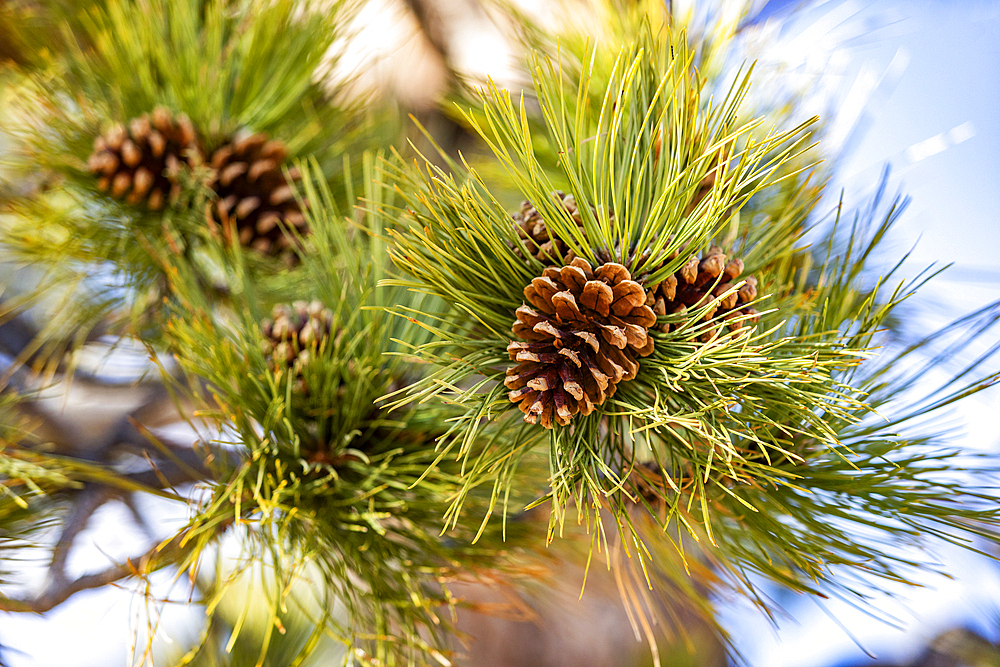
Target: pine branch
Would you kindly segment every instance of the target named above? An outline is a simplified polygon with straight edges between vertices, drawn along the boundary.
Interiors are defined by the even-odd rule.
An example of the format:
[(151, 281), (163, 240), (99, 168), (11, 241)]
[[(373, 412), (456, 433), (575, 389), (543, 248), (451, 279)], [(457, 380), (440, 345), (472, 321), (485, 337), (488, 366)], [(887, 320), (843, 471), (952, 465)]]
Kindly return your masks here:
[[(312, 234), (298, 251), (299, 264), (277, 291), (245, 266), (240, 246), (219, 248), (218, 264), (232, 267), (229, 278), (241, 300), (239, 310), (221, 311), (199, 290), (196, 270), (176, 254), (161, 256), (176, 299), (164, 340), (186, 373), (201, 380), (189, 386), (200, 417), (218, 423), (220, 438), (241, 455), (242, 463), (210, 487), (212, 494), (194, 520), (209, 523), (232, 517), (250, 525), (246, 547), (252, 562), (266, 555), (276, 566), (276, 599), (282, 599), (307, 562), (320, 575), (323, 591), (347, 608), (347, 619), (323, 619), (333, 633), (349, 645), (387, 663), (419, 662), (435, 652), (450, 621), (437, 610), (455, 605), (445, 583), (463, 571), (496, 565), (490, 549), (469, 546), (471, 531), (466, 539), (445, 538), (438, 533), (440, 501), (456, 491), (456, 465), (435, 461), (434, 441), (446, 430), (450, 410), (412, 405), (391, 415), (374, 402), (423, 370), (397, 353), (428, 338), (416, 324), (386, 315), (385, 305), (403, 303), (431, 305), (429, 300), (395, 289), (376, 289), (376, 283), (389, 269), (383, 220), (372, 214), (344, 209), (323, 177), (318, 163), (302, 162), (301, 196), (310, 202), (306, 214)], [(367, 184), (364, 194), (371, 206), (393, 205), (393, 197), (382, 188), (374, 157), (366, 154), (362, 165)], [(218, 582), (220, 597), (229, 584), (224, 578)], [(294, 295), (292, 303), (282, 302), (285, 294)]]
[(451, 53), (451, 45), (446, 26), (440, 14), (440, 10), (433, 0), (403, 0), (417, 22), (423, 34), (440, 59), (441, 63), (447, 74), (450, 86), (458, 83), (459, 77), (454, 68)]
[[(813, 181), (806, 127), (764, 131), (766, 119), (744, 121), (738, 107), (748, 93), (749, 73), (739, 77), (718, 105), (701, 102), (702, 85), (683, 37), (645, 33), (618, 55), (595, 51), (578, 65), (538, 58), (534, 81), (544, 125), (533, 129), (524, 102), (494, 87), (482, 91), (482, 111), (465, 115), (506, 171), (508, 182), (527, 200), (511, 215), (494, 187), (476, 172), (395, 161), (385, 166), (403, 203), (379, 209), (394, 224), (392, 255), (402, 275), (381, 284), (431, 294), (446, 305), (433, 311), (394, 306), (388, 312), (420, 322), (432, 337), (407, 351), (434, 369), (395, 402), (440, 400), (463, 411), (439, 445), (441, 460), (459, 460), (464, 488), (493, 485), (483, 525), (525, 478), (518, 467), (536, 455), (548, 464), (548, 489), (527, 506), (549, 506), (549, 539), (562, 534), (573, 517), (593, 533), (592, 545), (605, 554), (615, 544), (637, 558), (650, 586), (649, 568), (678, 552), (685, 563), (702, 557), (717, 569), (721, 587), (739, 590), (768, 610), (746, 573), (758, 573), (795, 590), (818, 595), (859, 596), (855, 583), (907, 582), (918, 562), (897, 547), (929, 536), (976, 549), (974, 538), (1000, 540), (1000, 517), (989, 501), (991, 468), (934, 448), (938, 435), (919, 433), (916, 408), (887, 425), (876, 416), (910, 391), (906, 383), (865, 379), (902, 360), (879, 360), (880, 330), (902, 302), (935, 273), (932, 269), (902, 281), (903, 258), (877, 281), (866, 280), (867, 266), (906, 205), (901, 197), (884, 206), (881, 195), (851, 217), (839, 206), (831, 230), (810, 250), (801, 242), (823, 188)], [(939, 409), (991, 385), (996, 378), (968, 367), (920, 405)], [(458, 493), (444, 515), (449, 522), (462, 516), (464, 496)], [(961, 490), (951, 481), (958, 472), (977, 479)], [(545, 164), (545, 145), (556, 150), (555, 165)], [(871, 538), (860, 536), (859, 523), (876, 531)], [(639, 614), (650, 605), (632, 597)]]
[[(5, 470), (4, 490), (11, 494), (11, 489), (24, 484), (38, 494), (70, 499), (70, 506), (61, 521), (59, 536), (52, 549), (45, 591), (35, 599), (5, 600), (0, 608), (10, 611), (47, 611), (78, 591), (102, 586), (125, 577), (148, 571), (147, 564), (155, 556), (159, 558), (159, 547), (129, 561), (71, 581), (66, 578), (65, 566), (77, 538), (95, 511), (110, 500), (120, 499), (134, 509), (130, 497), (137, 492), (151, 492), (178, 498), (176, 487), (213, 480), (222, 469), (229, 469), (238, 464), (239, 455), (206, 445), (203, 450), (164, 438), (156, 438), (137, 420), (158, 416), (159, 406), (168, 395), (162, 387), (138, 408), (123, 416), (96, 441), (83, 448), (74, 440), (85, 436), (78, 430), (62, 429), (53, 417), (25, 398), (14, 404), (21, 415), (35, 414), (35, 419), (44, 421), (42, 431), (30, 433), (15, 431), (6, 435), (0, 454)], [(125, 449), (144, 457), (150, 469), (126, 473), (115, 472), (108, 464)], [(30, 494), (10, 497), (30, 508), (33, 501)], [(41, 473), (47, 470), (60, 471), (63, 480), (54, 486), (55, 477)], [(46, 435), (56, 437), (56, 454), (51, 453), (52, 443), (38, 440)], [(168, 553), (176, 551), (175, 546), (168, 546)], [(164, 563), (177, 559), (171, 555)]]
[(0, 611), (23, 612), (43, 613), (49, 611), (79, 592), (102, 587), (132, 577), (144, 578), (156, 570), (179, 563), (190, 557), (190, 549), (184, 546), (190, 540), (192, 533), (186, 531), (177, 535), (168, 541), (158, 544), (143, 552), (98, 572), (85, 575), (69, 581), (57, 578), (50, 579), (50, 583), (41, 594), (33, 598), (5, 598), (0, 595)]
[(85, 529), (94, 512), (103, 505), (115, 495), (113, 490), (106, 487), (89, 486), (80, 491), (75, 498), (70, 511), (63, 523), (63, 528), (56, 543), (53, 547), (47, 577), (50, 583), (48, 588), (59, 588), (67, 585), (65, 565), (77, 535)]

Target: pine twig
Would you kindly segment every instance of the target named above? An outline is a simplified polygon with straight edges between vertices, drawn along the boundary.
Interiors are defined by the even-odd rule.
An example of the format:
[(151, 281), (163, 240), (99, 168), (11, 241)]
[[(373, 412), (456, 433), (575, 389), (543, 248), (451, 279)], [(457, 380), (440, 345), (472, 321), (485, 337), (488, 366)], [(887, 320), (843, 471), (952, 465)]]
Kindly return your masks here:
[(65, 601), (78, 592), (102, 587), (132, 576), (143, 577), (155, 570), (182, 560), (189, 552), (183, 547), (189, 538), (187, 530), (164, 544), (154, 546), (143, 553), (95, 573), (88, 574), (71, 581), (58, 581), (52, 580), (44, 592), (35, 598), (0, 598), (0, 611), (43, 613), (49, 611)]
[(432, 0), (403, 0), (405, 4), (417, 22), (429, 44), (439, 57), (445, 70), (450, 85), (456, 84), (459, 80), (459, 76), (453, 65), (450, 42), (444, 22), (441, 17), (439, 8)]
[(78, 534), (84, 530), (95, 511), (105, 504), (114, 494), (113, 490), (102, 486), (90, 485), (80, 492), (74, 502), (71, 512), (64, 523), (63, 528), (58, 540), (53, 548), (49, 569), (49, 575), (50, 586), (61, 586), (67, 583), (65, 568), (68, 555)]

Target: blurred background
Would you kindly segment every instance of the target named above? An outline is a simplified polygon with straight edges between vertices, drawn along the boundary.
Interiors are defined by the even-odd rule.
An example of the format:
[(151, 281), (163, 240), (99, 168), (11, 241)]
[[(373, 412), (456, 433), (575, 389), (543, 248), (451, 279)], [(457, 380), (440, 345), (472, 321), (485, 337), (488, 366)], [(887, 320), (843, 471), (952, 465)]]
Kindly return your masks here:
[[(720, 58), (720, 71), (732, 71), (745, 61), (758, 61), (754, 93), (760, 104), (789, 94), (797, 98), (795, 117), (823, 116), (823, 151), (831, 179), (824, 206), (832, 212), (842, 194), (847, 207), (862, 206), (871, 198), (888, 168), (888, 191), (906, 193), (912, 200), (887, 247), (886, 269), (912, 247), (909, 266), (953, 265), (918, 294), (901, 329), (918, 335), (1000, 298), (1000, 0), (829, 0), (824, 2), (687, 0), (670, 8), (696, 26), (712, 20), (731, 25), (731, 46)], [(940, 546), (935, 554), (951, 578), (927, 572), (924, 588), (894, 591), (873, 600), (880, 618), (843, 603), (794, 596), (761, 581), (760, 585), (786, 612), (771, 620), (740, 600), (717, 600), (721, 620), (746, 664), (756, 667), (816, 667), (840, 665), (1000, 665), (1000, 571), (994, 561), (955, 547)], [(522, 38), (509, 18), (519, 12), (540, 28), (556, 30), (567, 24), (586, 27), (598, 14), (588, 2), (519, 0), (506, 7), (474, 0), (370, 0), (362, 5), (336, 71), (326, 74), (359, 97), (371, 93), (415, 117), (451, 151), (472, 149), (464, 129), (453, 121), (445, 103), (458, 80), (494, 81), (515, 91), (525, 86)], [(0, 659), (12, 667), (110, 666), (132, 664), (136, 624), (153, 627), (158, 656), (174, 654), (195, 638), (205, 611), (196, 605), (166, 604), (151, 610), (129, 585), (83, 592), (45, 615), (0, 614)], [(580, 577), (567, 575), (566, 589), (539, 596), (531, 619), (465, 615), (462, 626), (473, 636), (475, 665), (648, 665), (621, 608), (613, 582), (597, 571), (582, 602), (576, 602)], [(102, 506), (87, 528), (70, 571), (132, 553), (142, 537), (126, 507)], [(963, 403), (953, 416), (963, 426), (962, 448), (1000, 457), (996, 417), (1000, 396), (994, 389)], [(663, 652), (663, 665), (721, 665), (727, 662), (711, 634), (692, 628), (693, 645)], [(168, 599), (179, 590), (165, 570), (151, 578), (155, 598)], [(0, 10), (0, 58), (17, 60), (16, 39), (4, 25)], [(147, 507), (165, 531), (185, 520), (164, 507)], [(486, 604), (502, 601), (487, 587), (471, 588), (465, 594)], [(81, 411), (108, 399), (86, 394), (75, 398)], [(142, 365), (143, 354), (115, 361)], [(25, 569), (25, 586), (41, 574)]]

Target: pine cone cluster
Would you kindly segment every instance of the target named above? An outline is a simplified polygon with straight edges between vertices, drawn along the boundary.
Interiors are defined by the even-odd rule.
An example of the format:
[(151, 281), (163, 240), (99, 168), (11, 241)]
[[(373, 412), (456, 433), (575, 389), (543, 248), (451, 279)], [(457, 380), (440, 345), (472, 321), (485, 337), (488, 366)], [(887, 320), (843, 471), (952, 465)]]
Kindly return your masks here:
[[(233, 222), (241, 244), (265, 254), (277, 255), (290, 246), (290, 240), (282, 231), (278, 223), (282, 222), (290, 228), (305, 232), (305, 218), (282, 171), (282, 167), (288, 155), (286, 147), (281, 141), (269, 139), (266, 134), (259, 133), (235, 139), (214, 152), (209, 163), (216, 173), (212, 186), (219, 198), (209, 205), (209, 215), (218, 223)], [(296, 169), (291, 169), (289, 175), (292, 181), (301, 178)]]
[(529, 305), (517, 308), (513, 332), (520, 340), (511, 342), (507, 348), (510, 359), (519, 363), (507, 370), (505, 381), (510, 401), (518, 403), (527, 423), (540, 423), (550, 429), (554, 423), (566, 426), (577, 412), (587, 415), (614, 393), (619, 382), (634, 378), (638, 370), (637, 358), (648, 356), (653, 350), (654, 342), (648, 331), (656, 322), (655, 314), (647, 304), (647, 294), (640, 284), (632, 280), (629, 271), (621, 264), (607, 263), (593, 270), (587, 261), (577, 258), (560, 269), (549, 267), (523, 290)]
[[(209, 185), (218, 197), (208, 205), (207, 215), (216, 223), (232, 223), (242, 245), (266, 254), (279, 255), (290, 246), (290, 239), (282, 232), (279, 221), (301, 233), (306, 231), (305, 218), (282, 168), (288, 156), (286, 145), (261, 133), (236, 137), (214, 152), (209, 163), (214, 175)], [(88, 169), (98, 178), (97, 189), (132, 204), (144, 203), (151, 210), (161, 210), (166, 204), (176, 200), (181, 189), (181, 171), (204, 162), (196, 131), (189, 119), (160, 107), (131, 121), (127, 127), (117, 126), (95, 140), (94, 149), (88, 160)], [(291, 169), (289, 175), (293, 181), (299, 178), (298, 171)]]
[(264, 336), (263, 350), (268, 359), (270, 370), (290, 369), (296, 376), (296, 390), (304, 393), (308, 389), (302, 376), (302, 369), (308, 364), (322, 344), (333, 336), (332, 325), (333, 313), (320, 302), (315, 300), (310, 303), (303, 301), (297, 301), (292, 304), (277, 304), (272, 310), (271, 318), (261, 321), (261, 329)]
[[(551, 236), (546, 224), (537, 208), (530, 201), (524, 200), (521, 205), (520, 210), (512, 215), (516, 230), (524, 248), (531, 256), (545, 264), (563, 263), (556, 251), (560, 253), (565, 262), (571, 262), (577, 257), (562, 240)], [(551, 193), (566, 210), (577, 226), (582, 228), (583, 222), (577, 203), (573, 195), (558, 191)], [(596, 209), (591, 207), (592, 211), (596, 214)]]
[(713, 155), (708, 171), (699, 183), (693, 197), (685, 210), (685, 215), (689, 215), (705, 199), (710, 195), (718, 178), (723, 177), (728, 167), (728, 146), (722, 148)]
[(89, 170), (98, 177), (97, 189), (117, 199), (125, 198), (129, 204), (138, 204), (144, 201), (148, 208), (155, 211), (161, 209), (169, 198), (176, 197), (180, 187), (176, 179), (182, 166), (188, 164), (189, 158), (199, 151), (196, 132), (185, 115), (175, 115), (161, 107), (130, 121), (127, 129), (120, 125), (95, 140), (93, 152), (88, 161)]
[[(738, 329), (745, 323), (755, 323), (760, 319), (756, 310), (747, 305), (757, 297), (757, 280), (752, 276), (745, 277), (745, 282), (740, 288), (721, 299), (715, 300), (733, 288), (743, 271), (745, 263), (737, 257), (727, 262), (726, 256), (718, 246), (713, 246), (699, 259), (695, 254), (675, 273), (651, 288), (649, 305), (658, 316), (674, 314), (709, 306), (702, 319), (706, 321), (722, 314), (724, 323), (731, 328)], [(717, 332), (718, 326), (700, 336), (701, 340), (708, 340)], [(676, 329), (680, 323), (660, 325), (663, 332)]]

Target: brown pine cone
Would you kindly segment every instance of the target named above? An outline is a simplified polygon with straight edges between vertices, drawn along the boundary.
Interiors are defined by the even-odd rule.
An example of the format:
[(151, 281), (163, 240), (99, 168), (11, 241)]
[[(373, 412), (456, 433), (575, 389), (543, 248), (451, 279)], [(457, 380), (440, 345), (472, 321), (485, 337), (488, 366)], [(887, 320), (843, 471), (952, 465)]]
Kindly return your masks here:
[[(545, 222), (540, 213), (531, 202), (524, 200), (521, 205), (520, 210), (512, 215), (516, 230), (521, 239), (524, 250), (543, 263), (551, 265), (564, 263), (558, 258), (557, 249), (567, 264), (577, 257), (561, 239), (551, 237)], [(568, 195), (561, 191), (553, 191), (552, 196), (558, 200), (567, 211), (578, 227), (583, 227), (583, 221), (578, 206), (572, 194)], [(596, 209), (591, 207), (592, 211), (596, 214)]]
[[(637, 505), (643, 505), (643, 500), (654, 510), (664, 510), (672, 504), (677, 494), (689, 495), (697, 492), (697, 483), (698, 475), (691, 463), (682, 463), (676, 468), (665, 470), (654, 461), (648, 461), (634, 466), (630, 471), (624, 486), (633, 496)], [(736, 483), (728, 475), (716, 473), (713, 477), (731, 489)]]
[(664, 491), (665, 483), (659, 466), (654, 462), (647, 462), (636, 465), (631, 471), (627, 479), (629, 489), (636, 496), (640, 497), (653, 506), (660, 504), (667, 497)]
[[(713, 245), (700, 260), (693, 254), (680, 269), (651, 289), (647, 303), (658, 316), (683, 313), (690, 309), (700, 309), (728, 291), (738, 282), (744, 267), (743, 261), (738, 257), (726, 262), (726, 256), (719, 247)], [(757, 280), (752, 276), (747, 276), (742, 287), (710, 306), (703, 317), (704, 322), (722, 313), (725, 324), (733, 329), (739, 329), (746, 323), (757, 323), (759, 316), (754, 308), (747, 306), (757, 297)], [(661, 331), (672, 331), (679, 327), (681, 323), (659, 325)], [(703, 341), (711, 338), (717, 331), (718, 327), (699, 336)]]
[(264, 336), (263, 350), (268, 359), (269, 368), (274, 372), (283, 369), (290, 369), (296, 376), (296, 390), (304, 393), (307, 389), (302, 374), (303, 367), (308, 364), (324, 341), (328, 341), (333, 336), (332, 327), (333, 313), (319, 301), (308, 303), (304, 301), (297, 301), (292, 304), (277, 304), (272, 310), (272, 317), (261, 321), (261, 329)]
[(117, 199), (125, 198), (129, 204), (138, 204), (144, 201), (148, 208), (155, 211), (161, 209), (167, 200), (176, 198), (180, 188), (177, 182), (177, 175), (182, 167), (188, 165), (192, 156), (200, 151), (195, 130), (185, 115), (174, 116), (166, 109), (159, 107), (150, 115), (145, 114), (130, 121), (128, 129), (120, 125), (95, 140), (93, 152), (88, 161), (89, 170), (98, 176), (97, 188)]
[(510, 400), (519, 404), (526, 422), (541, 424), (548, 429), (554, 424), (567, 425), (576, 413), (589, 414), (615, 392), (617, 383), (634, 378), (638, 370), (637, 357), (650, 355), (655, 344), (647, 330), (657, 322), (652, 309), (646, 305), (647, 295), (640, 284), (632, 280), (629, 271), (621, 264), (607, 263), (593, 271), (587, 261), (577, 257), (568, 266), (547, 268), (524, 289), (524, 296), (531, 306), (523, 305), (517, 309), (513, 332), (521, 340), (511, 342), (507, 348), (510, 359), (520, 363), (507, 370), (505, 382)]
[(685, 215), (689, 215), (705, 199), (710, 195), (718, 178), (724, 178), (729, 165), (728, 160), (728, 154), (731, 144), (727, 144), (713, 155), (707, 173), (699, 183), (693, 197), (685, 210)]
[[(208, 213), (216, 223), (233, 222), (241, 244), (265, 254), (277, 255), (291, 246), (291, 240), (280, 230), (279, 221), (301, 233), (306, 231), (305, 218), (296, 200), (290, 183), (286, 180), (282, 167), (287, 157), (287, 149), (281, 141), (269, 139), (266, 134), (260, 133), (236, 139), (216, 150), (209, 164), (216, 171), (212, 186), (219, 198), (208, 205)], [(289, 169), (290, 180), (295, 181), (301, 178), (296, 168)]]
[[(699, 183), (691, 200), (685, 209), (684, 216), (689, 215), (712, 191), (718, 178), (724, 178), (729, 167), (729, 152), (734, 144), (734, 140), (727, 143), (712, 155), (706, 174)], [(654, 144), (654, 165), (660, 155), (663, 135), (661, 130)]]

